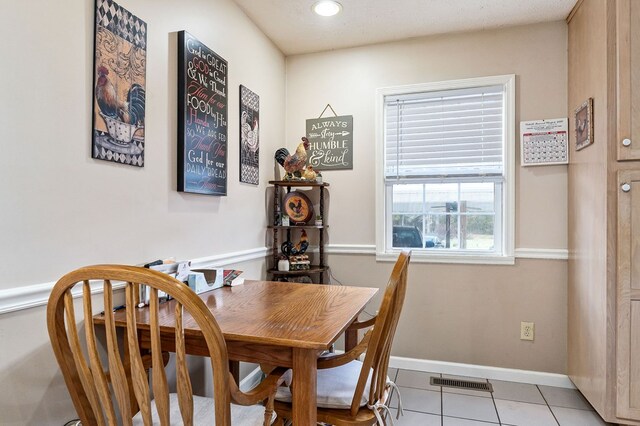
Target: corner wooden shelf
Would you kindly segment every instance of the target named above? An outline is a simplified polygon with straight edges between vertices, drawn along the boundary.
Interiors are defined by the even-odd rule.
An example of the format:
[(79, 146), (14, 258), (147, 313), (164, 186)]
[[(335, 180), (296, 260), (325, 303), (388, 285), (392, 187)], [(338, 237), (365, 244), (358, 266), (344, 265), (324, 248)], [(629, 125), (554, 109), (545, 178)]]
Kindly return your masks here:
[(330, 183), (323, 182), (321, 183), (309, 181), (285, 180), (280, 180), (278, 181), (269, 181), (269, 184), (278, 186), (293, 187), (328, 187)]
[(275, 225), (270, 225), (266, 228), (271, 229), (319, 229), (328, 228), (328, 225), (295, 225), (285, 226), (279, 225), (273, 226)]
[[(329, 183), (291, 180), (273, 180), (268, 183), (274, 186), (273, 210), (271, 223), (280, 223), (278, 218), (283, 210), (281, 206), (282, 201), (280, 188), (286, 188), (286, 193), (292, 192), (292, 188), (306, 187), (319, 191), (319, 208), (317, 213), (323, 218), (323, 225), (305, 224), (284, 226), (278, 224), (268, 225), (266, 228), (272, 230), (273, 236), (273, 244), (272, 242), (273, 256), (272, 261), (270, 266), (268, 266), (267, 272), (273, 280), (278, 277), (283, 278), (288, 277), (303, 276), (312, 274), (318, 276), (317, 284), (328, 283), (328, 267), (325, 263), (324, 244), (325, 231), (329, 226), (324, 222), (326, 219), (324, 208), (324, 196), (325, 188), (329, 187)], [(310, 265), (310, 269), (304, 270), (282, 271), (277, 271), (277, 266), (280, 254), (279, 235), (284, 234), (282, 241), (291, 241), (291, 231), (296, 229), (303, 230), (310, 230), (318, 233), (318, 258), (315, 259), (315, 264)]]

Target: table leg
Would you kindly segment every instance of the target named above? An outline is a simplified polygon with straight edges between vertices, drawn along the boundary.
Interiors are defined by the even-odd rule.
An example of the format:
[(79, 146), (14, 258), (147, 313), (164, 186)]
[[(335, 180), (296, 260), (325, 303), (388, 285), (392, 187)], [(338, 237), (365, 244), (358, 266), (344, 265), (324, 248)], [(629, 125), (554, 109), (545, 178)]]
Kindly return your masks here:
[(345, 352), (350, 350), (354, 348), (358, 343), (358, 333), (357, 329), (351, 329), (345, 331)]
[(239, 377), (240, 375), (240, 370), (239, 361), (235, 361), (229, 360), (229, 370), (238, 385), (239, 385), (240, 381)]
[(309, 426), (316, 425), (317, 419), (316, 405), (317, 397), (317, 351), (315, 350), (293, 348), (293, 353), (292, 414), (293, 425), (298, 426)]

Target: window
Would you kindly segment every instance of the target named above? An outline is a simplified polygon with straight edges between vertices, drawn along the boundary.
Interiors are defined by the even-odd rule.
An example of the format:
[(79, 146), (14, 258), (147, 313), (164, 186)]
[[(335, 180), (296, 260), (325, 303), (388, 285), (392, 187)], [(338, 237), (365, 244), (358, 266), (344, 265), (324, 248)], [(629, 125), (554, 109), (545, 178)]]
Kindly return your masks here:
[(514, 76), (510, 75), (378, 89), (377, 94), (377, 183), (376, 242), (378, 258), (395, 258), (398, 249), (409, 247), (413, 249), (416, 260), (480, 263), (513, 263), (514, 229)]

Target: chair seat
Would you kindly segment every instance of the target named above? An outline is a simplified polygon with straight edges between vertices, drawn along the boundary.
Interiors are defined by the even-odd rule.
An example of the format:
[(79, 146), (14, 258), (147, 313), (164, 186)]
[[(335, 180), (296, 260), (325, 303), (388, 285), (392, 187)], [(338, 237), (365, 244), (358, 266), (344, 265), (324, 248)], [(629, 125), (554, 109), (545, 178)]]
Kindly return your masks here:
[[(260, 405), (242, 406), (231, 404), (231, 424), (234, 426), (262, 426), (264, 421), (264, 407)], [(194, 426), (215, 425), (215, 404), (213, 398), (204, 397), (193, 395), (193, 410)], [(170, 425), (183, 425), (176, 393), (169, 394), (170, 412)], [(160, 424), (156, 408), (155, 399), (151, 403), (153, 426)], [(133, 426), (141, 426), (144, 424), (141, 413), (139, 412), (132, 418)]]
[[(355, 360), (338, 367), (318, 370), (317, 379), (317, 406), (322, 408), (345, 409), (349, 409), (351, 406), (359, 376), (362, 368), (362, 362)], [(291, 389), (287, 386), (278, 387), (275, 400), (290, 403), (292, 400)], [(367, 406), (371, 377), (371, 371), (370, 373), (360, 402), (360, 406)], [(290, 374), (291, 369), (287, 374)]]

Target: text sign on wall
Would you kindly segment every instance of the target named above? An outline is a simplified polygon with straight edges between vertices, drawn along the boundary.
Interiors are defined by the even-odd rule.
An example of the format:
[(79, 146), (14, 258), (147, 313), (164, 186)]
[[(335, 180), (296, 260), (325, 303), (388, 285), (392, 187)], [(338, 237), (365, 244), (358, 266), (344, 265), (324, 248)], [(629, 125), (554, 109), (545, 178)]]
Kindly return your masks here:
[(307, 162), (315, 169), (320, 170), (330, 170), (353, 169), (353, 116), (349, 115), (347, 116), (339, 116), (306, 120), (306, 135), (310, 143)]
[(178, 33), (178, 191), (214, 195), (227, 195), (227, 127), (228, 113), (227, 62), (184, 30)]

